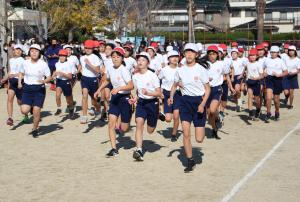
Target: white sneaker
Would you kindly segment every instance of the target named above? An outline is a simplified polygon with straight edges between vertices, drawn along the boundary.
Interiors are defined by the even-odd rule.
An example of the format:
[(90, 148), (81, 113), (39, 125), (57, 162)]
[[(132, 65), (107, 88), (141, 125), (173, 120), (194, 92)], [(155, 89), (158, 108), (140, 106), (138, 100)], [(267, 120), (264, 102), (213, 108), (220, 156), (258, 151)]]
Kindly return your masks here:
[(89, 115), (91, 116), (95, 116), (95, 112), (94, 108), (92, 108), (88, 110)]
[(82, 124), (86, 124), (88, 120), (87, 116), (81, 116), (80, 119), (80, 123)]

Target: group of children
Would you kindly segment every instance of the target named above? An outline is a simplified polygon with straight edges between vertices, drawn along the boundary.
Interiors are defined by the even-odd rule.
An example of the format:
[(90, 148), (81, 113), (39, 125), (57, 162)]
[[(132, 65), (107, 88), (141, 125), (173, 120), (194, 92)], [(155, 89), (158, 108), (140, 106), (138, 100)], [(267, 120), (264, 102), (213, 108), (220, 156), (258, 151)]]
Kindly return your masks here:
[[(189, 43), (185, 44), (182, 55), (171, 46), (166, 47), (167, 52), (164, 56), (158, 53), (158, 47), (153, 45), (146, 48), (134, 56), (134, 49), (129, 43), (123, 46), (119, 43), (106, 43), (102, 41), (86, 40), (84, 44), (84, 53), (79, 59), (72, 54), (72, 46), (66, 45), (58, 52), (59, 60), (55, 65), (56, 69), (52, 75), (46, 62), (41, 59), (41, 47), (36, 44), (31, 45), (25, 60), (22, 56), (22, 48), (19, 44), (14, 46), (14, 57), (9, 62), (11, 68), (7, 78), (9, 82), (7, 106), (8, 116), (7, 125), (13, 125), (13, 101), (16, 96), (26, 121), (30, 112), (33, 114), (33, 129), (31, 133), (36, 139), (39, 135), (40, 112), (43, 106), (46, 94), (45, 85), (55, 78), (56, 82), (56, 98), (57, 110), (54, 115), (61, 115), (61, 95), (65, 96), (67, 104), (67, 110), (72, 120), (76, 103), (73, 98), (73, 88), (77, 80), (80, 80), (82, 92), (82, 114), (80, 118), (80, 123), (85, 125), (88, 121), (88, 115), (99, 116), (102, 121), (108, 119), (108, 132), (111, 144), (111, 149), (105, 156), (113, 157), (119, 154), (117, 146), (116, 133), (126, 133), (129, 129), (133, 112), (135, 115), (135, 121), (136, 125), (135, 136), (136, 147), (133, 152), (133, 158), (138, 161), (144, 161), (143, 142), (144, 128), (147, 124), (147, 133), (154, 133), (160, 115), (161, 120), (168, 122), (173, 121), (173, 129), (171, 135), (171, 141), (177, 141), (177, 131), (181, 122), (183, 133), (183, 143), (188, 163), (184, 171), (189, 172), (193, 170), (196, 164), (192, 156), (191, 133), (191, 123), (193, 123), (195, 132), (195, 140), (200, 143), (204, 141), (206, 121), (212, 126), (212, 134), (214, 138), (219, 139), (218, 130), (224, 123), (225, 111), (230, 89), (238, 113), (241, 109), (243, 94), (248, 94), (249, 120), (259, 120), (262, 106), (266, 106), (267, 112), (264, 121), (269, 122), (271, 115), (272, 100), (274, 100), (275, 108), (275, 120), (279, 120), (280, 95), (284, 89), (285, 104), (289, 103), (289, 109), (293, 108), (294, 89), (298, 89), (297, 75), (300, 71), (300, 60), (297, 56), (296, 47), (288, 44), (284, 45), (284, 53), (280, 54), (279, 46), (272, 46), (269, 51), (269, 43), (264, 43), (248, 50), (248, 57), (244, 56), (244, 49), (233, 41), (230, 52), (225, 44), (221, 44), (208, 46), (204, 55), (201, 44)], [(88, 109), (89, 96), (93, 107)], [(252, 110), (255, 103), (256, 109)]]

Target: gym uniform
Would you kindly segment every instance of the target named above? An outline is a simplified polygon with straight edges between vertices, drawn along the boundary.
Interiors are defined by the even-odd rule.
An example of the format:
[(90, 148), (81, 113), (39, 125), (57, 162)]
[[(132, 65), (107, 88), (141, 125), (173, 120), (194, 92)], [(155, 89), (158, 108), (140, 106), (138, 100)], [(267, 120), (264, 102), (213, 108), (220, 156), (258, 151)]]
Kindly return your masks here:
[(209, 83), (208, 73), (206, 69), (199, 64), (195, 64), (193, 67), (189, 67), (185, 66), (179, 68), (175, 75), (175, 82), (182, 82), (182, 88), (181, 90), (182, 94), (180, 108), (179, 107), (181, 121), (186, 121), (190, 123), (193, 121), (194, 127), (204, 127), (206, 120), (206, 111), (204, 107), (204, 113), (198, 113), (198, 107), (202, 101), (202, 97), (205, 93), (205, 89), (204, 84)]
[[(63, 94), (67, 97), (72, 95), (72, 91), (71, 80), (68, 79), (64, 77), (58, 76), (56, 78), (56, 86), (62, 89)], [(56, 70), (56, 71), (61, 72), (68, 74), (73, 73), (74, 71), (73, 67), (70, 62), (66, 61), (67, 62), (62, 63), (59, 61), (55, 64)]]
[[(298, 74), (294, 74), (296, 75), (288, 75), (283, 78), (283, 89), (287, 90), (294, 89), (299, 89), (298, 78)], [(287, 67), (288, 71), (288, 73), (297, 73), (299, 71), (300, 67), (300, 59), (297, 57), (296, 57), (292, 59), (289, 57), (285, 59), (285, 63)]]
[[(21, 57), (17, 57), (19, 58), (11, 58), (9, 61), (10, 70), (9, 74), (17, 74), (21, 72), (23, 68), (24, 61), (26, 61)], [(14, 91), (16, 96), (18, 100), (21, 100), (22, 98), (22, 92), (23, 90), (18, 88), (18, 76), (17, 76), (13, 78), (9, 78), (8, 83), (9, 81), (9, 89)]]
[(139, 98), (137, 103), (136, 110), (136, 115), (135, 113), (136, 118), (142, 118), (147, 121), (147, 125), (153, 128), (155, 128), (157, 124), (158, 117), (159, 111), (159, 105), (158, 98), (151, 96), (145, 95), (142, 93), (142, 89), (145, 89), (149, 92), (155, 92), (155, 89), (160, 87), (159, 79), (158, 79), (157, 75), (149, 70), (143, 74), (139, 73), (134, 74), (133, 77), (133, 81), (134, 85), (137, 90), (137, 94)]
[(252, 89), (254, 97), (255, 96), (259, 96), (260, 94), (260, 80), (252, 80), (251, 77), (252, 77), (256, 78), (260, 76), (260, 74), (263, 74), (263, 66), (257, 61), (256, 61), (252, 63), (250, 62), (248, 62), (246, 66), (247, 68), (247, 80), (246, 82), (248, 89)]
[(135, 59), (131, 57), (127, 57), (129, 58), (124, 58), (124, 61), (126, 65), (126, 67), (130, 73), (131, 75), (134, 71), (134, 69), (137, 65), (137, 63)]
[(238, 84), (242, 84), (241, 83), (243, 79), (243, 77), (239, 79), (237, 78), (242, 75), (243, 72), (245, 67), (244, 60), (240, 58), (235, 59), (237, 60), (232, 60), (232, 66), (234, 70), (234, 86)]

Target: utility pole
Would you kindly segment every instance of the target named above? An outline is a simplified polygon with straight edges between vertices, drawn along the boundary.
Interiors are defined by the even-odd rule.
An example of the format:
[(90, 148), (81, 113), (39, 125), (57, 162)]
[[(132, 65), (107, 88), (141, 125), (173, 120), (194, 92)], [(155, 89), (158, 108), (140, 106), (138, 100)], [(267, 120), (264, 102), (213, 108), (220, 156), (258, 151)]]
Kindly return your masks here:
[(262, 43), (264, 38), (263, 33), (264, 35), (264, 14), (266, 5), (266, 1), (264, 0), (257, 0), (256, 4), (257, 20), (257, 39), (258, 44)]
[(189, 42), (195, 43), (193, 42), (195, 42), (194, 25), (194, 19), (193, 21), (195, 14), (196, 16), (195, 3), (194, 5), (194, 0), (188, 0), (188, 23), (189, 21), (188, 26), (188, 38)]

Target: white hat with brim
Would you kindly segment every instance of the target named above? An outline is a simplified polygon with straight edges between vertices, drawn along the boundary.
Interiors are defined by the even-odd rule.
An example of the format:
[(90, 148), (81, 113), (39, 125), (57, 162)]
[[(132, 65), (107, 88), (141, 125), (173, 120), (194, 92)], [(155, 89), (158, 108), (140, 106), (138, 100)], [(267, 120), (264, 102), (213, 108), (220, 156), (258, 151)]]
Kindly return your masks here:
[(73, 49), (73, 46), (69, 45), (65, 45), (64, 44), (63, 49), (67, 49), (68, 48)]
[(296, 49), (297, 51), (296, 46), (292, 45), (290, 46), (289, 46), (288, 50), (292, 50), (296, 51)]
[(177, 51), (174, 50), (170, 51), (169, 51), (167, 55), (168, 60), (170, 57), (175, 57), (173, 56), (179, 57), (179, 53)]
[(21, 49), (19, 50), (23, 51), (23, 46), (21, 44), (18, 44), (14, 45), (13, 49)]
[(270, 50), (270, 52), (280, 52), (280, 50), (278, 46), (272, 46)]
[(32, 44), (29, 49), (35, 49), (41, 51), (41, 49), (40, 45), (36, 44)]
[(140, 57), (144, 57), (145, 58), (150, 62), (151, 61), (150, 56), (147, 52), (141, 52), (140, 54), (136, 55), (136, 58), (139, 59)]
[(199, 51), (197, 45), (194, 43), (187, 43), (184, 48), (184, 51), (190, 50), (196, 52), (198, 52)]

